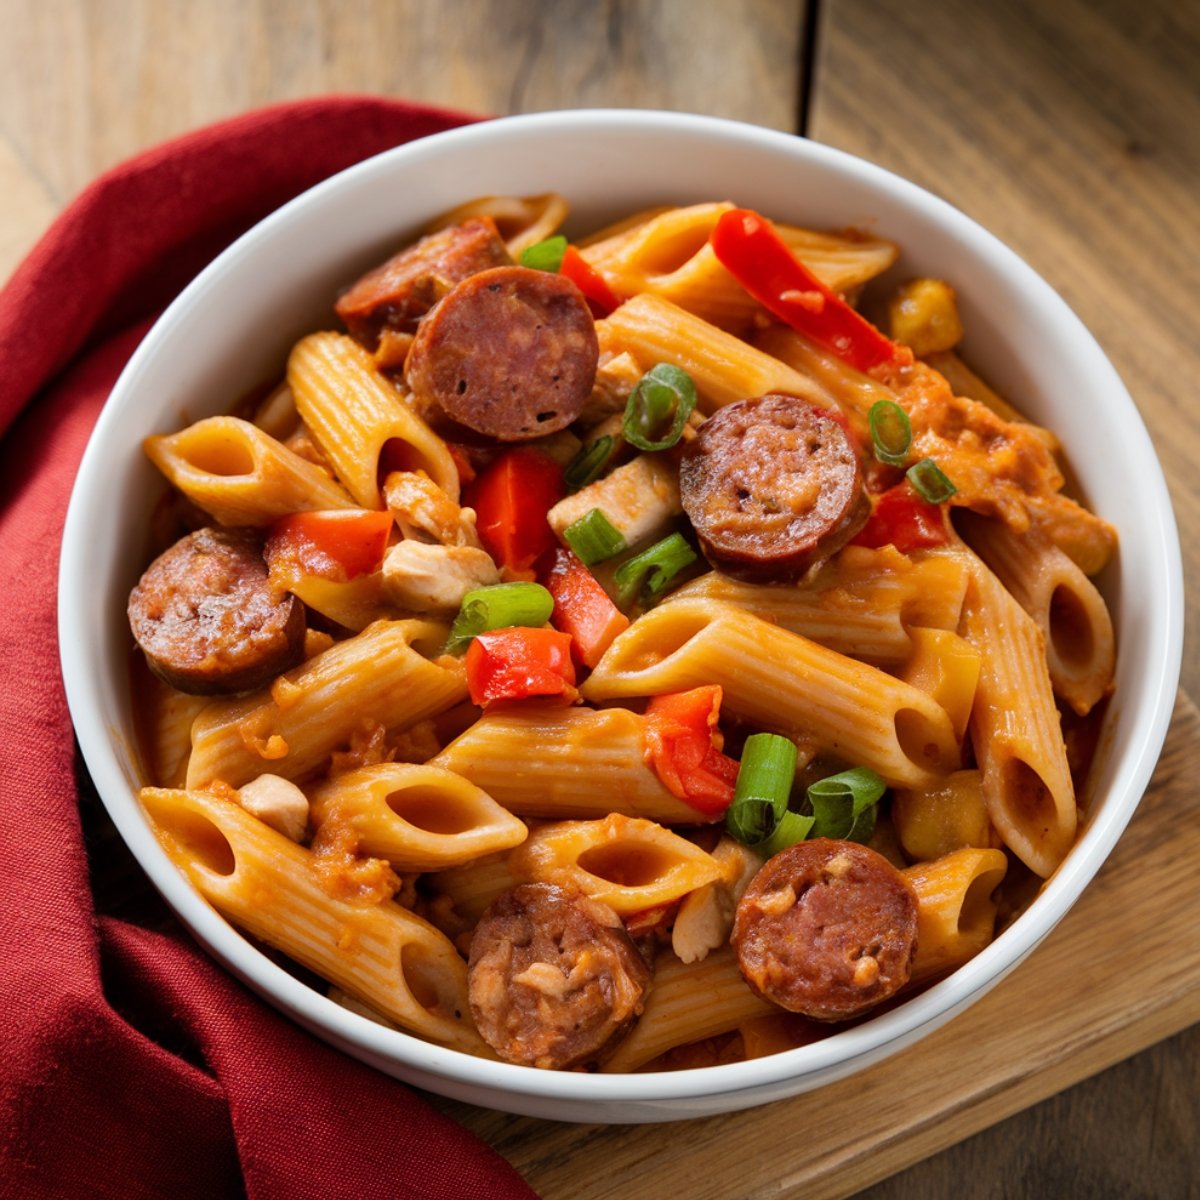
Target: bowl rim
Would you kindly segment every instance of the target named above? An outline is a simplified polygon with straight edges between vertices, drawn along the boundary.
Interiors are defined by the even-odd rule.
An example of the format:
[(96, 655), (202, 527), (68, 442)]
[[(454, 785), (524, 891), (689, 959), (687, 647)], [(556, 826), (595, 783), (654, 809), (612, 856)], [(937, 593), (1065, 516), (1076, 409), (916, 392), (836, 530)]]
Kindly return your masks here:
[[(1182, 657), (1183, 577), (1177, 530), (1165, 479), (1133, 400), (1090, 332), (1050, 285), (1000, 240), (946, 201), (874, 163), (805, 138), (723, 118), (643, 109), (579, 109), (527, 114), (465, 125), (398, 146), (333, 175), (280, 207), (232, 243), (184, 288), (136, 348), (105, 404), (81, 462), (66, 518), (61, 552), (58, 627), (67, 700), (83, 757), (103, 803), (132, 853), (168, 903), (205, 947), (236, 976), (308, 1027), (327, 1032), (370, 1060), (478, 1086), (496, 1099), (500, 1094), (593, 1102), (680, 1101), (711, 1092), (733, 1097), (789, 1082), (838, 1078), (905, 1046), (967, 1006), (1017, 966), (1058, 923), (1108, 856), (1148, 785), (1170, 724)], [(1137, 722), (1138, 742), (1118, 764), (1110, 789), (1120, 788), (1123, 804), (1108, 804), (1086, 824), (1075, 846), (1026, 912), (979, 954), (944, 979), (872, 1019), (806, 1046), (741, 1063), (673, 1071), (614, 1075), (547, 1072), (473, 1056), (385, 1027), (338, 1005), (276, 965), (215, 912), (171, 862), (152, 834), (118, 760), (113, 741), (122, 734), (99, 721), (84, 658), (71, 652), (86, 628), (87, 584), (80, 565), (90, 512), (87, 505), (106, 469), (99, 448), (112, 436), (147, 364), (170, 340), (197, 300), (217, 288), (235, 267), (247, 241), (284, 236), (298, 219), (379, 175), (412, 168), (431, 157), (462, 153), (505, 136), (579, 135), (598, 130), (637, 136), (691, 135), (736, 141), (772, 154), (784, 153), (851, 177), (894, 204), (925, 211), (988, 260), (1010, 274), (1071, 333), (1072, 344), (1088, 369), (1122, 400), (1136, 426), (1133, 451), (1154, 465), (1142, 481), (1158, 521), (1146, 534), (1161, 569), (1160, 625), (1152, 630), (1152, 668), (1161, 678), (1150, 705), (1120, 718)]]

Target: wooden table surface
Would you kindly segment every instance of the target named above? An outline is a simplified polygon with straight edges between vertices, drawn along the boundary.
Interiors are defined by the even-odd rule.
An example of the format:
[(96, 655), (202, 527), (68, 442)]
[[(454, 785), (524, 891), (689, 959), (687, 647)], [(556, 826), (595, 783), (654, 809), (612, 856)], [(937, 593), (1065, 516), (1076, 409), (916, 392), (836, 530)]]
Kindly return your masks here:
[[(1098, 338), (1131, 389), (1158, 446), (1176, 508), (1189, 584), (1200, 559), (1200, 337), (1200, 7), (1190, 0), (828, 0), (816, 7), (794, 0), (344, 0), (0, 0), (0, 278), (6, 275), (62, 206), (99, 170), (164, 137), (265, 102), (332, 91), (376, 92), (494, 114), (580, 106), (658, 107), (716, 114), (807, 135), (872, 159), (947, 198), (1016, 249), (1065, 296)], [(1110, 863), (1056, 933), (995, 992), (922, 1045), (841, 1085), (750, 1113), (662, 1127), (576, 1127), (518, 1119), (438, 1101), (508, 1155), (546, 1197), (806, 1197), (863, 1194), (872, 1197), (1180, 1197), (1194, 1193), (1200, 1173), (1200, 974), (1200, 937), (1194, 931), (1200, 842), (1187, 767), (1200, 747), (1198, 613), (1189, 608), (1181, 693), (1165, 755), (1147, 798)]]

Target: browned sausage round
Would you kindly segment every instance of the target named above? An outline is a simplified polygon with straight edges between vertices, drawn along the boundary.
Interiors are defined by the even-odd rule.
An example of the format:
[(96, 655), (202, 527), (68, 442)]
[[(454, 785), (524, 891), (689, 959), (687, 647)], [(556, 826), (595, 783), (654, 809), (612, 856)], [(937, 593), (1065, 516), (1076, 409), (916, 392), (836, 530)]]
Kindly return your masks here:
[(418, 320), (458, 283), (477, 272), (512, 262), (491, 218), (473, 218), (424, 237), (357, 280), (338, 299), (334, 308), (354, 338), (373, 351), (384, 328), (408, 333), (415, 329)]
[(732, 576), (751, 580), (792, 580), (842, 547), (866, 522), (870, 510), (855, 449), (842, 425), (830, 414), (795, 396), (771, 394), (726, 405), (705, 421), (685, 452), (680, 469), (681, 501), (709, 561)]
[(233, 693), (263, 686), (302, 657), (306, 622), (303, 603), (269, 582), (260, 535), (252, 530), (205, 527), (180, 539), (149, 566), (129, 597), (128, 614), (132, 632), (154, 673), (177, 689), (194, 694)]
[(858, 1016), (895, 994), (908, 981), (917, 938), (917, 899), (907, 880), (883, 856), (858, 843), (828, 839), (798, 843), (770, 858), (752, 880), (739, 903), (731, 939), (743, 975), (756, 993), (788, 1010), (819, 1020), (834, 1021)]
[(574, 421), (592, 392), (598, 360), (598, 343), (593, 319), (583, 296), (574, 283), (558, 274), (515, 266), (481, 272), (460, 283), (421, 321), (406, 363), (407, 382), (422, 407), (439, 409), (457, 423), (500, 441), (519, 441), (554, 433)]
[(490, 905), (472, 935), (469, 959), (469, 1002), (477, 1026), (484, 1039), (506, 1061), (543, 1068), (565, 1068), (593, 1061), (640, 1016), (652, 974), (611, 907), (548, 883), (526, 883), (506, 891)]

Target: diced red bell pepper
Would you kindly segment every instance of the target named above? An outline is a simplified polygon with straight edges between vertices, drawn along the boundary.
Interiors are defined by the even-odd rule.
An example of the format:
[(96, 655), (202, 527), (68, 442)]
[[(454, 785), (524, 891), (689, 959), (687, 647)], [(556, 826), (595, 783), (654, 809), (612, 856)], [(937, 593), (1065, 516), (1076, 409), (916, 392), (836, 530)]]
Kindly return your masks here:
[(523, 627), (517, 626), (476, 634), (465, 655), (466, 676), (471, 702), (482, 707), (498, 701), (517, 700), (538, 696), (562, 696), (574, 699), (575, 670), (571, 656), (571, 640), (568, 634), (552, 629)]
[(620, 306), (621, 300), (605, 279), (580, 253), (573, 245), (568, 245), (558, 273), (573, 281), (583, 294), (596, 318), (604, 318)]
[(585, 667), (594, 668), (613, 641), (630, 623), (629, 618), (618, 609), (595, 577), (575, 554), (567, 549), (559, 547), (554, 554), (553, 563), (547, 575), (546, 585), (554, 600), (554, 609), (551, 620), (555, 627), (570, 635), (575, 655)]
[(517, 447), (502, 454), (467, 487), (463, 496), (463, 504), (476, 510), (479, 537), (497, 564), (516, 577), (527, 576), (534, 562), (558, 542), (546, 519), (546, 514), (566, 493), (562, 467), (547, 456), (530, 447)]
[(930, 503), (921, 498), (905, 480), (875, 497), (871, 515), (862, 529), (851, 541), (851, 545), (878, 548), (890, 544), (903, 554), (921, 548), (932, 548), (945, 545), (950, 541), (943, 506)]
[(721, 815), (732, 800), (739, 763), (721, 753), (723, 741), (717, 722), (723, 692), (721, 686), (713, 685), (653, 698), (646, 711), (644, 736), (647, 759), (663, 784), (672, 793), (708, 817)]
[(766, 218), (749, 209), (734, 209), (721, 214), (710, 235), (710, 243), (717, 258), (749, 294), (777, 318), (829, 350), (864, 374), (876, 366), (907, 363), (912, 356), (872, 325), (801, 263)]
[(266, 560), (277, 570), (284, 564), (301, 574), (339, 581), (344, 581), (374, 571), (381, 563), (393, 525), (391, 513), (384, 511), (346, 509), (300, 512), (287, 515), (273, 522), (265, 547)]

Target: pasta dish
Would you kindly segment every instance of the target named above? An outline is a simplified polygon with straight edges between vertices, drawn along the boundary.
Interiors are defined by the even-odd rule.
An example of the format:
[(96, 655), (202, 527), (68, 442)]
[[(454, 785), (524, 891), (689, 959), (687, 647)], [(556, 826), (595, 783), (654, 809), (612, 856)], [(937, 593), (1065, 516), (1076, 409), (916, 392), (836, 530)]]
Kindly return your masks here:
[(1116, 551), (1114, 530), (1067, 494), (1059, 443), (974, 372), (956, 350), (964, 333), (951, 282), (923, 277), (895, 285), (898, 245), (857, 231), (811, 231), (722, 201), (643, 212), (569, 241), (565, 200), (552, 195), (480, 198), (446, 214), (331, 299), (327, 325), (293, 345), (283, 376), (224, 414), (146, 439), (145, 450), (171, 487), (151, 519), (157, 553), (128, 599), (147, 786), (140, 801), (165, 851), (218, 913), (343, 1006), (443, 1046), (536, 1068), (614, 1071), (695, 1067), (762, 1056), (810, 1042), (936, 981), (984, 949), (1070, 851), (1116, 656), (1111, 618), (1093, 579)]

